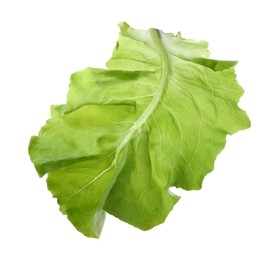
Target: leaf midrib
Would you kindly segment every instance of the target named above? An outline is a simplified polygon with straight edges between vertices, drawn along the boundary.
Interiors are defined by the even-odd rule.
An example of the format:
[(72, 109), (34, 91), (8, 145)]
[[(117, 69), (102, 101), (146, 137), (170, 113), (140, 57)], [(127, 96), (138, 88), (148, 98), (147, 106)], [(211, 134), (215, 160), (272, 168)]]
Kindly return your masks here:
[(135, 132), (141, 128), (152, 114), (160, 102), (168, 82), (168, 64), (169, 66), (168, 57), (166, 51), (163, 44), (162, 43), (159, 32), (157, 29), (150, 29), (149, 32), (153, 45), (157, 50), (160, 54), (161, 60), (161, 77), (158, 89), (155, 94), (150, 104), (134, 124), (129, 130), (127, 134), (122, 140), (118, 146), (116, 150), (116, 154), (114, 160), (112, 164), (116, 165), (116, 164), (119, 154), (125, 146), (128, 143), (135, 133)]

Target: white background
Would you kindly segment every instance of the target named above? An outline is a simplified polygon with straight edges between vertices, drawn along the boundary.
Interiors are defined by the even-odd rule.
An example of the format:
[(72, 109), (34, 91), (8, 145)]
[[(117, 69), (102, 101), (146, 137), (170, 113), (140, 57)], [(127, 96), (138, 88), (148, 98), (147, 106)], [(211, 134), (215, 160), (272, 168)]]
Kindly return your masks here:
[[(201, 259), (222, 260), (256, 259), (275, 260), (275, 170), (274, 135), (275, 65), (274, 8), (271, 1), (220, 1), (191, 0), (187, 1), (151, 1), (147, 0), (131, 1), (114, 0), (110, 1), (49, 1), (10, 1), (0, 2), (0, 111), (1, 115), (0, 150), (1, 156), (0, 203), (0, 259), (139, 259), (180, 259), (197, 260)], [(36, 134), (49, 116), (49, 105), (65, 102), (70, 74), (88, 67), (103, 67), (110, 56), (118, 36), (118, 28), (116, 24), (121, 21), (126, 21), (134, 27), (144, 29), (155, 27), (168, 32), (182, 31), (183, 37), (209, 41), (212, 58), (239, 60), (237, 68), (238, 80), (246, 91), (239, 105), (249, 113), (253, 127), (228, 138), (226, 148), (217, 159), (214, 172), (207, 176), (201, 191), (191, 192), (175, 191), (183, 196), (163, 225), (146, 232), (141, 231), (108, 215), (100, 240), (90, 239), (77, 232), (59, 211), (55, 200), (47, 190), (45, 179), (39, 179), (28, 157), (27, 149), (30, 136)]]

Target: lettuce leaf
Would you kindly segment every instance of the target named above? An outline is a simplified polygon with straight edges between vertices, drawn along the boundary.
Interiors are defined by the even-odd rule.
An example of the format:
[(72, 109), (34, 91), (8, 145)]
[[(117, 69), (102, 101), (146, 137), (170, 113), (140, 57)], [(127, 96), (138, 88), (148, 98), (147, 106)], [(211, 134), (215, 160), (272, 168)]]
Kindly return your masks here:
[(237, 82), (234, 68), (237, 62), (210, 60), (206, 42), (190, 40), (154, 29), (144, 30), (135, 30), (125, 23), (120, 23), (121, 33), (111, 58), (107, 63), (108, 69), (88, 68), (72, 75), (66, 104), (51, 107), (51, 117), (41, 129), (38, 136), (31, 137), (29, 148), (30, 157), (40, 177), (48, 173), (47, 184), (49, 189), (58, 202), (61, 212), (65, 214), (78, 231), (89, 237), (99, 237), (107, 212), (130, 224), (143, 230), (147, 230), (163, 222), (180, 198), (169, 191), (169, 187), (173, 186), (188, 190), (197, 190), (201, 188), (205, 175), (213, 170), (215, 159), (224, 147), (227, 135), (249, 127), (250, 123), (248, 115), (236, 105), (244, 91)]

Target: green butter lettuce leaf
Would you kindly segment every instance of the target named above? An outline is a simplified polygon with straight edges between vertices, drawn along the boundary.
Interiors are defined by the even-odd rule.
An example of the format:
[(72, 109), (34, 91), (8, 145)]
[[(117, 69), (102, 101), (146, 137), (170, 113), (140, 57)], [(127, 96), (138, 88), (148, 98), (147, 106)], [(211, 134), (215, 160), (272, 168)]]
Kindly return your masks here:
[(169, 187), (175, 186), (187, 190), (197, 190), (201, 188), (205, 175), (213, 170), (215, 159), (224, 147), (227, 135), (249, 127), (250, 123), (248, 115), (236, 105), (244, 91), (236, 81), (234, 67), (237, 62), (210, 60), (206, 42), (190, 40), (154, 29), (144, 30), (135, 30), (125, 23), (120, 23), (121, 33), (111, 58), (107, 63), (108, 69), (88, 68), (72, 75), (66, 104), (51, 107), (51, 117), (41, 129), (38, 136), (33, 136), (30, 141), (29, 148), (30, 157), (41, 177), (47, 173), (47, 182), (48, 188), (57, 200), (61, 210), (78, 230), (88, 237), (99, 237), (107, 212), (130, 224), (143, 230), (147, 230), (163, 222), (180, 198), (169, 191)]

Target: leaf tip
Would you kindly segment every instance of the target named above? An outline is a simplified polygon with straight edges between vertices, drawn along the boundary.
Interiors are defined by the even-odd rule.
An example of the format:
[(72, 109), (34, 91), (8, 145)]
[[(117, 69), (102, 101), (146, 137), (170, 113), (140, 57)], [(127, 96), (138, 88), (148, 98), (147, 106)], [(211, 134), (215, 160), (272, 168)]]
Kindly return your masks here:
[(129, 28), (130, 26), (125, 22), (120, 22), (118, 25), (122, 33), (126, 32)]

